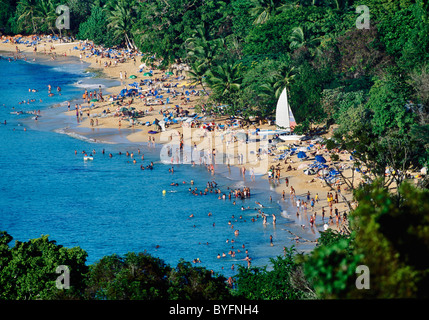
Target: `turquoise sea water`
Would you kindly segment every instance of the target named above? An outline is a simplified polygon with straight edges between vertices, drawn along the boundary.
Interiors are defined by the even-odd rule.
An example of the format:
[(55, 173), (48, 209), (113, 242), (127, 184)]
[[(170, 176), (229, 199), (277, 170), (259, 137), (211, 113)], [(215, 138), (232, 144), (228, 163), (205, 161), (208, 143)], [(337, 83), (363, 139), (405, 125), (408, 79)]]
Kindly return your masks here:
[[(260, 177), (252, 183), (249, 176), (244, 182), (238, 168), (217, 167), (214, 177), (202, 166), (174, 165), (174, 173), (169, 172), (171, 165), (162, 164), (159, 159), (160, 147), (126, 142), (127, 131), (97, 129), (93, 131), (75, 128), (75, 119), (60, 114), (67, 109), (65, 102), (80, 97), (86, 85), (90, 87), (107, 86), (115, 84), (106, 80), (91, 78), (85, 71), (86, 66), (75, 61), (58, 66), (58, 62), (40, 64), (0, 59), (0, 68), (5, 76), (0, 78), (0, 229), (5, 230), (17, 240), (24, 241), (47, 234), (59, 244), (69, 247), (79, 246), (88, 252), (87, 263), (93, 263), (105, 255), (146, 251), (174, 266), (182, 258), (188, 261), (198, 258), (203, 266), (229, 276), (237, 272), (230, 265), (248, 265), (244, 260), (246, 248), (254, 266), (269, 265), (269, 258), (282, 255), (284, 246), (290, 247), (294, 243), (288, 229), (298, 234), (304, 232), (304, 238), (313, 239), (318, 235), (302, 230), (293, 218), (282, 213), (278, 195), (270, 191), (268, 182)], [(204, 189), (209, 181), (215, 181), (222, 192), (227, 193), (229, 188), (251, 187), (252, 198), (244, 200), (221, 200), (213, 193), (203, 196), (194, 196), (188, 191), (191, 179), (195, 182), (192, 188)], [(268, 217), (268, 225), (263, 225), (262, 218), (251, 221), (258, 214), (256, 200), (264, 205), (263, 211)], [(17, 115), (10, 112), (40, 110), (42, 115), (38, 120), (32, 119), (33, 115)], [(84, 162), (82, 150), (89, 152), (95, 150), (94, 161)], [(154, 162), (154, 169), (141, 171), (140, 164), (145, 165)], [(312, 245), (301, 244), (296, 247), (300, 251), (311, 250)], [(124, 154), (133, 151), (136, 164)], [(53, 97), (48, 97), (48, 84), (52, 86)], [(277, 217), (276, 226), (272, 225), (272, 213)], [(228, 255), (229, 250), (237, 251), (235, 258)], [(29, 99), (37, 100), (28, 104), (18, 104)], [(57, 95), (56, 86), (61, 86), (61, 96)], [(228, 257), (218, 259), (217, 255), (223, 253)], [(36, 93), (28, 92), (28, 88), (37, 89)], [(242, 212), (241, 206), (252, 208)], [(272, 234), (274, 246), (269, 245)], [(233, 235), (238, 228), (239, 236)], [(170, 186), (175, 181), (179, 186)], [(273, 201), (268, 201), (271, 194)], [(287, 208), (287, 201), (282, 205)]]

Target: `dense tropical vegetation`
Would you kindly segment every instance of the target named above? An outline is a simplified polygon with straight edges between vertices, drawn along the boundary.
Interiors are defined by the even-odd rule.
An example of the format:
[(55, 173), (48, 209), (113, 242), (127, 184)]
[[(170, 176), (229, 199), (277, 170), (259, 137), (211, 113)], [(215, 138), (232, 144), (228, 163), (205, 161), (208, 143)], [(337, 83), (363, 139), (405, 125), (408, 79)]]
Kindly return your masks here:
[[(247, 119), (251, 116), (272, 117), (279, 94), (286, 85), (290, 102), (301, 131), (306, 131), (313, 125), (335, 126), (336, 131), (327, 144), (329, 148), (352, 151), (356, 167), (367, 169), (370, 183), (355, 190), (355, 200), (360, 204), (350, 214), (350, 234), (342, 235), (329, 231), (323, 233), (315, 250), (309, 255), (298, 254), (293, 249), (272, 261), (272, 268), (240, 268), (234, 289), (228, 288), (223, 278), (183, 261), (174, 268), (145, 253), (130, 253), (124, 257), (109, 256), (90, 266), (85, 265), (86, 252), (78, 248), (66, 249), (45, 237), (10, 246), (11, 236), (4, 232), (0, 238), (0, 299), (54, 299), (58, 298), (99, 299), (226, 299), (239, 296), (248, 299), (371, 298), (399, 298), (428, 297), (429, 267), (427, 260), (429, 245), (429, 199), (428, 182), (424, 178), (418, 187), (410, 185), (402, 173), (429, 165), (429, 2), (425, 0), (184, 0), (18, 0), (1, 0), (0, 5), (0, 29), (7, 34), (59, 33), (55, 28), (55, 9), (58, 4), (69, 5), (71, 14), (71, 29), (62, 32), (81, 40), (89, 39), (100, 45), (111, 46), (120, 45), (146, 53), (144, 59), (161, 61), (159, 68), (167, 68), (175, 62), (186, 62), (190, 67), (189, 78), (209, 93), (208, 106), (227, 105), (226, 113)], [(58, 290), (55, 286), (55, 267), (60, 264), (68, 265), (75, 276), (70, 290)], [(356, 270), (362, 264), (370, 269), (371, 289), (358, 289), (356, 285)], [(367, 5), (370, 15), (370, 29), (356, 28), (357, 5)], [(398, 174), (385, 177), (386, 166)], [(393, 193), (389, 188), (397, 185)]]

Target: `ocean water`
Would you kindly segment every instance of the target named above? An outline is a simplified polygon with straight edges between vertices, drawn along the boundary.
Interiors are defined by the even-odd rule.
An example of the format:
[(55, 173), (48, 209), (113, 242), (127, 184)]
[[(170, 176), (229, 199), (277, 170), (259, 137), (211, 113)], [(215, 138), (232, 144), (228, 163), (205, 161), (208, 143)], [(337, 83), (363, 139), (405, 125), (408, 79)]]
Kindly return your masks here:
[[(247, 265), (244, 260), (246, 248), (254, 266), (269, 266), (269, 259), (283, 254), (283, 248), (296, 244), (288, 230), (313, 240), (318, 235), (302, 230), (296, 220), (284, 211), (289, 202), (280, 203), (279, 196), (271, 191), (267, 181), (259, 177), (253, 183), (248, 176), (244, 182), (239, 169), (217, 166), (214, 176), (202, 166), (174, 165), (174, 174), (168, 170), (173, 166), (160, 163), (160, 146), (130, 143), (125, 139), (128, 130), (88, 130), (76, 128), (75, 118), (61, 115), (67, 108), (65, 102), (80, 98), (84, 85), (109, 87), (114, 82), (95, 78), (85, 72), (86, 66), (76, 61), (60, 65), (56, 62), (34, 63), (30, 61), (11, 61), (0, 59), (0, 67), (4, 75), (0, 80), (0, 230), (5, 230), (17, 240), (24, 241), (47, 234), (59, 244), (69, 247), (79, 246), (88, 252), (87, 264), (91, 264), (106, 255), (146, 251), (173, 266), (182, 258), (188, 261), (199, 259), (199, 265), (228, 276), (237, 273), (230, 266)], [(228, 193), (228, 188), (241, 188), (245, 185), (250, 187), (252, 194), (250, 199), (219, 200), (215, 193), (195, 197), (188, 191), (190, 187), (203, 190), (210, 181), (215, 181), (222, 192)], [(263, 211), (268, 217), (268, 224), (263, 225), (261, 216), (257, 220), (256, 200), (264, 205)], [(12, 112), (41, 110), (41, 117), (35, 120), (31, 114), (16, 115)], [(82, 151), (95, 152), (93, 161), (83, 161)], [(296, 249), (304, 252), (312, 249), (313, 245), (299, 244)], [(140, 165), (145, 165), (154, 162), (154, 170), (141, 170)], [(126, 151), (134, 153), (135, 164), (125, 155)], [(49, 83), (55, 96), (47, 96)], [(272, 225), (272, 213), (277, 217), (277, 225)], [(235, 258), (227, 254), (231, 249), (236, 252)], [(223, 253), (228, 256), (218, 260), (217, 255)], [(57, 86), (61, 86), (61, 97), (56, 90)], [(28, 104), (19, 101), (37, 100)], [(270, 246), (270, 234), (274, 245)], [(251, 208), (241, 211), (242, 206)], [(28, 92), (29, 88), (38, 92)], [(273, 201), (268, 201), (271, 194)], [(239, 235), (233, 234), (238, 229)], [(170, 185), (177, 182), (178, 186)]]

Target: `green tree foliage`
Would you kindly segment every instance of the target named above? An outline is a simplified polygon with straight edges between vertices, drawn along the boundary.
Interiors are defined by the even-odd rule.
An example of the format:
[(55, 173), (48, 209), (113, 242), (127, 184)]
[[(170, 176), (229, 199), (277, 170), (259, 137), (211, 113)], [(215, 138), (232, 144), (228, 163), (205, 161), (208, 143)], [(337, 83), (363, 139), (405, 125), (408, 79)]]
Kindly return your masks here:
[(105, 11), (101, 7), (94, 6), (91, 10), (91, 14), (88, 19), (84, 22), (80, 24), (79, 31), (77, 38), (82, 40), (91, 39), (96, 44), (100, 45), (111, 46), (118, 45), (120, 40), (115, 42), (112, 30), (108, 28), (106, 23), (107, 15)]
[(109, 12), (108, 17), (107, 15), (108, 25), (107, 25), (113, 32), (114, 40), (119, 40), (125, 44), (129, 49), (134, 49), (135, 46), (131, 32), (135, 21), (136, 23), (138, 6), (132, 1), (122, 0), (118, 0), (117, 2)]
[[(403, 183), (399, 189), (399, 195), (393, 194), (383, 187), (379, 180), (357, 191), (356, 198), (359, 204), (351, 216), (351, 224), (354, 230), (350, 236), (338, 235), (329, 231), (322, 234), (320, 244), (305, 261), (305, 273), (312, 282), (319, 297), (324, 298), (379, 298), (388, 299), (428, 297), (429, 264), (425, 258), (429, 252), (429, 222), (428, 218), (429, 206), (425, 200), (429, 195), (428, 190), (423, 190), (413, 187), (407, 183)], [(361, 265), (368, 267), (369, 273), (369, 289), (360, 289), (355, 285), (359, 275), (356, 268)]]
[(169, 285), (168, 292), (168, 299), (173, 300), (218, 300), (229, 299), (231, 298), (231, 294), (226, 285), (225, 281), (226, 279), (222, 276), (212, 275), (212, 272), (204, 268), (198, 267), (193, 267), (189, 261), (180, 260), (176, 267), (172, 269), (168, 275), (168, 281)]
[(2, 0), (4, 1), (0, 1), (0, 31), (9, 34), (12, 32), (10, 19), (12, 19), (16, 9), (16, 1), (14, 0)]
[(238, 296), (253, 300), (295, 300), (303, 297), (304, 292), (296, 288), (293, 284), (291, 278), (292, 274), (299, 269), (299, 265), (295, 260), (295, 248), (286, 249), (284, 257), (279, 256), (275, 259), (270, 259), (272, 266), (272, 270), (268, 271), (266, 267), (262, 268), (254, 268), (256, 267), (247, 268), (240, 266), (238, 274), (236, 277), (237, 288), (235, 292)]
[(25, 33), (37, 33), (39, 32), (56, 34), (55, 22), (57, 17), (55, 10), (59, 4), (59, 0), (20, 0), (17, 4), (14, 25), (14, 31), (18, 33), (22, 31)]
[(312, 253), (305, 263), (304, 269), (306, 275), (312, 282), (317, 296), (321, 298), (346, 298), (347, 293), (352, 290), (355, 284), (355, 273), (356, 267), (360, 264), (361, 256), (354, 253), (353, 248), (354, 243), (351, 237), (339, 236), (329, 231), (321, 234), (321, 245), (314, 249)]
[(266, 22), (275, 15), (282, 10), (284, 10), (284, 1), (280, 0), (251, 0), (251, 4), (252, 6), (249, 12), (255, 20), (254, 20), (253, 24), (262, 24)]
[(168, 289), (167, 274), (170, 269), (164, 262), (145, 253), (129, 253), (122, 257), (115, 255), (104, 257), (90, 268), (88, 288), (89, 299), (106, 300), (140, 300), (165, 299), (167, 296), (167, 287)]
[(362, 297), (381, 298), (428, 298), (429, 268), (428, 260), (424, 258), (429, 255), (429, 204), (426, 200), (429, 195), (429, 191), (418, 189), (406, 183), (402, 184), (399, 190), (399, 196), (391, 193), (376, 183), (366, 187), (359, 191), (356, 196), (359, 204), (353, 215), (358, 227), (356, 231), (356, 249), (363, 257), (361, 262), (370, 268), (371, 286), (370, 290), (354, 292), (353, 296), (357, 295)]
[(86, 21), (89, 17), (91, 15), (91, 11), (92, 7), (96, 6), (94, 2), (96, 0), (79, 1), (81, 0), (67, 0), (64, 4), (68, 6), (70, 10), (70, 30), (72, 34), (78, 34), (80, 25)]
[[(1, 231), (0, 236), (0, 300), (41, 300), (64, 299), (107, 300), (174, 300), (178, 299), (219, 300), (231, 298), (231, 293), (227, 286), (223, 276), (213, 275), (211, 271), (200, 267), (194, 267), (188, 262), (181, 260), (174, 269), (161, 259), (151, 256), (145, 252), (139, 253), (130, 252), (122, 257), (117, 255), (106, 256), (90, 266), (85, 265), (87, 253), (79, 247), (69, 249), (57, 244), (46, 236), (24, 242), (16, 241), (12, 248), (8, 244), (14, 239), (7, 232)], [(57, 289), (57, 279), (62, 274), (56, 272), (58, 266), (68, 266), (70, 273), (70, 289)], [(58, 280), (62, 284), (63, 280)]]
[(206, 73), (207, 77), (205, 81), (210, 86), (213, 91), (211, 98), (216, 102), (220, 103), (224, 102), (230, 105), (233, 109), (235, 100), (241, 87), (242, 77), (241, 71), (239, 65), (237, 65), (226, 63), (222, 64), (212, 68)]
[(116, 255), (106, 256), (90, 267), (87, 291), (88, 299), (117, 300), (173, 300), (180, 299), (184, 300), (193, 299), (205, 300), (214, 299), (224, 299), (230, 297), (224, 277), (213, 276), (210, 271), (204, 268), (194, 267), (188, 262), (180, 261), (174, 269), (162, 260), (145, 253), (136, 253), (130, 252), (123, 257)]
[(374, 132), (380, 135), (384, 134), (390, 129), (397, 128), (401, 134), (405, 134), (411, 124), (415, 122), (415, 114), (406, 109), (407, 99), (410, 95), (408, 86), (394, 77), (390, 77), (386, 79), (376, 81), (369, 92), (369, 96), (368, 107), (375, 113), (372, 122)]
[[(85, 275), (87, 271), (87, 267), (85, 263), (87, 255), (85, 251), (78, 247), (72, 248), (66, 248), (49, 239), (45, 236), (25, 242), (16, 241), (14, 246), (11, 249), (8, 244), (14, 238), (4, 231), (0, 233), (0, 299), (21, 300), (58, 299), (81, 297), (84, 287)], [(67, 266), (70, 272), (70, 289), (66, 290), (57, 289), (56, 281), (60, 274), (56, 273), (57, 267), (62, 265)]]

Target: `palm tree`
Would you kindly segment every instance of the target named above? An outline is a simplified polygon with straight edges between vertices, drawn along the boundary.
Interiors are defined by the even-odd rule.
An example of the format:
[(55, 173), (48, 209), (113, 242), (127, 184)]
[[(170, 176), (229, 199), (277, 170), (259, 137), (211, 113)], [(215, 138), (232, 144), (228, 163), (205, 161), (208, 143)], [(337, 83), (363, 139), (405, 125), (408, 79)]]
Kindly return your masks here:
[(274, 83), (273, 82), (273, 87), (275, 90), (275, 96), (277, 100), (280, 96), (284, 88), (288, 88), (297, 73), (295, 67), (291, 67), (287, 64), (283, 64), (279, 69), (278, 71), (274, 73), (272, 78)]
[(348, 2), (350, 1), (347, 0), (331, 0), (335, 5), (335, 9), (340, 10), (344, 9), (348, 6)]
[(204, 86), (204, 80), (207, 69), (204, 64), (200, 64), (197, 62), (195, 62), (190, 64), (190, 69), (187, 74), (189, 81), (193, 84), (201, 85), (204, 91), (206, 91), (206, 90)]
[(277, 101), (280, 96), (284, 88), (288, 88), (296, 75), (297, 75), (297, 71), (294, 67), (289, 65), (285, 63), (281, 65), (277, 71), (272, 74), (268, 81), (260, 86), (260, 91), (259, 96), (264, 99), (272, 99), (274, 96)]
[(190, 47), (195, 46), (193, 47), (198, 46), (199, 43), (204, 42), (208, 42), (211, 37), (209, 28), (203, 21), (202, 23), (196, 26), (192, 33), (191, 37), (185, 40), (185, 45), (187, 45)]
[(18, 17), (17, 22), (21, 24), (21, 26), (24, 26), (31, 23), (32, 29), (33, 29), (33, 33), (36, 33), (38, 29), (36, 21), (36, 14), (38, 1), (36, 0), (22, 0), (18, 2), (17, 7), (17, 12), (22, 12)]
[(44, 31), (50, 30), (54, 35), (55, 33), (54, 28), (57, 17), (56, 13), (56, 9), (54, 5), (51, 0), (39, 0), (38, 3), (37, 10), (38, 16), (36, 19), (39, 25), (41, 30)]
[(223, 63), (223, 64), (211, 69), (207, 71), (207, 84), (216, 92), (222, 96), (227, 96), (238, 91), (241, 86), (242, 76), (240, 75), (240, 71), (238, 65), (234, 65), (227, 63)]
[(186, 57), (189, 62), (198, 64), (202, 68), (206, 70), (211, 68), (214, 60), (220, 50), (224, 45), (224, 39), (220, 38), (208, 41), (206, 37), (202, 36), (201, 38), (196, 37), (187, 39), (187, 44), (185, 44), (187, 47), (187, 57)]
[(262, 24), (268, 21), (269, 19), (290, 6), (289, 4), (284, 4), (284, 0), (251, 0), (253, 6), (250, 10), (250, 14), (255, 17), (253, 24)]
[(17, 21), (22, 27), (27, 28), (31, 26), (33, 34), (41, 30), (43, 32), (50, 31), (55, 34), (54, 28), (57, 17), (56, 13), (56, 9), (52, 1), (53, 0), (22, 0), (18, 2), (17, 11), (21, 13), (18, 17)]
[(319, 46), (322, 40), (322, 38), (320, 37), (309, 39), (309, 37), (306, 33), (304, 29), (301, 27), (295, 27), (292, 31), (290, 38), (291, 41), (290, 46), (291, 50), (295, 50), (302, 47), (306, 47), (307, 48), (311, 51), (313, 51), (313, 54), (319, 55), (320, 51)]
[(108, 28), (112, 28), (115, 39), (119, 38), (125, 41), (128, 48), (135, 48), (134, 42), (129, 35), (134, 24), (136, 20), (136, 16), (135, 12), (136, 8), (133, 4), (133, 1), (122, 0), (118, 0), (113, 10), (108, 12), (109, 15), (108, 20)]

